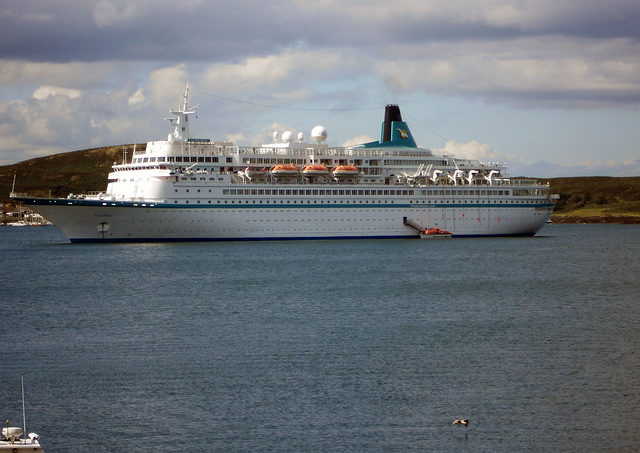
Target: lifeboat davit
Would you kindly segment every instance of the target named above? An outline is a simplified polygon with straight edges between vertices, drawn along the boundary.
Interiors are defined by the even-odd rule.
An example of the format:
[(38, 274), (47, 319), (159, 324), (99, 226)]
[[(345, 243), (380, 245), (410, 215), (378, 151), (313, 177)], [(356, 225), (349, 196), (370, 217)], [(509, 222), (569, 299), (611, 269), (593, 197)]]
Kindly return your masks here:
[(299, 169), (293, 165), (289, 164), (283, 164), (279, 165), (272, 166), (271, 172), (272, 176), (279, 182), (284, 183), (295, 183), (300, 173)]

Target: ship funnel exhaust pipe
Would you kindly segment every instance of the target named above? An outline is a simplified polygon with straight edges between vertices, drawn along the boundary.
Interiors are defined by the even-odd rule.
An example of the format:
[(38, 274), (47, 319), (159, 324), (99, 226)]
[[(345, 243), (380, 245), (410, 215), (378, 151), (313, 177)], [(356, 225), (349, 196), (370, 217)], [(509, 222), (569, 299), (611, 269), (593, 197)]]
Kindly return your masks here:
[(362, 146), (366, 148), (373, 148), (382, 146), (389, 147), (418, 148), (414, 140), (407, 124), (402, 119), (399, 106), (394, 104), (388, 104), (385, 109), (385, 116), (381, 126), (380, 140), (363, 144)]
[(397, 105), (387, 105), (385, 109), (385, 114), (383, 134), (383, 138), (382, 143), (391, 141), (392, 137), (392, 122), (402, 122), (402, 118), (399, 106)]

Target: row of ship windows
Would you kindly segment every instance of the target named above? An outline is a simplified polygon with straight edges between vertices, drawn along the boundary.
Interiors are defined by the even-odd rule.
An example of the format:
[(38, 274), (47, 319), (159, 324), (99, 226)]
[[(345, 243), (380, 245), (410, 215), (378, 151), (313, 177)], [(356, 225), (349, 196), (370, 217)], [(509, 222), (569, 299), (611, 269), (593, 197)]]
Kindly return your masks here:
[[(380, 200), (376, 201), (362, 200), (306, 200), (295, 200), (291, 201), (279, 200), (215, 200), (216, 204), (295, 204), (351, 204), (381, 204), (383, 203), (394, 204), (396, 200)], [(411, 200), (407, 203), (414, 204), (470, 204), (537, 204), (543, 204), (544, 200), (493, 200), (489, 201), (473, 200)], [(180, 202), (187, 204), (194, 200), (176, 200), (173, 202), (177, 204)], [(213, 200), (207, 200), (207, 204), (213, 204)], [(201, 204), (201, 200), (196, 200), (195, 204)]]
[[(158, 157), (154, 157), (134, 158), (132, 163), (142, 163), (165, 162), (174, 162), (197, 163), (215, 163), (219, 162), (219, 157), (190, 156), (162, 156)], [(225, 157), (227, 158), (222, 158), (222, 161), (226, 159), (226, 163), (232, 163), (232, 157)]]
[[(308, 163), (306, 159), (263, 158), (259, 158), (245, 157), (242, 164), (255, 165), (292, 164), (304, 165)], [(345, 159), (321, 159), (320, 163), (327, 165), (346, 165), (351, 164), (359, 166), (379, 166), (379, 160)], [(383, 162), (385, 166), (389, 166), (396, 165), (417, 167), (425, 163), (424, 159), (411, 160), (401, 159), (396, 159), (392, 160), (386, 159)], [(445, 166), (449, 164), (446, 160), (430, 160), (429, 163), (436, 166)]]
[[(282, 164), (286, 164), (303, 165), (307, 164), (307, 159), (299, 159), (287, 158), (289, 159), (281, 158), (243, 158), (243, 164), (252, 165), (263, 165)], [(327, 161), (322, 163), (328, 163)], [(345, 163), (346, 166), (346, 160)]]
[[(214, 172), (212, 169), (211, 173), (213, 174), (227, 171), (223, 168), (222, 168), (218, 171)], [(208, 179), (204, 177), (200, 177), (199, 180), (201, 181), (205, 181)], [(191, 176), (190, 180), (195, 181), (199, 179)], [(209, 177), (209, 181), (216, 181), (216, 178)], [(189, 178), (184, 177), (179, 178), (183, 181), (185, 181)], [(224, 178), (217, 178), (217, 181), (224, 181)], [(228, 172), (232, 171), (231, 167)], [(181, 170), (178, 171), (181, 172)]]
[[(132, 163), (176, 162), (195, 163), (216, 163), (221, 161), (232, 162), (232, 157), (206, 156), (160, 156), (156, 157), (134, 157)], [(256, 158), (246, 157), (242, 159), (244, 164), (296, 164), (303, 165), (308, 163), (307, 159), (285, 158)], [(424, 163), (424, 159), (385, 159), (382, 164), (387, 165), (418, 166)], [(353, 163), (357, 165), (368, 165), (375, 166), (379, 165), (379, 160), (365, 161), (360, 159), (356, 160), (339, 159), (334, 161), (341, 165), (345, 165), (349, 163)], [(429, 163), (440, 166), (444, 166), (448, 165), (447, 160), (431, 160)], [(330, 163), (330, 159), (323, 159), (323, 163)]]
[[(326, 195), (351, 195), (364, 196), (371, 195), (378, 196), (382, 195), (401, 196), (415, 195), (417, 190), (411, 189), (399, 189), (395, 190), (391, 189), (380, 189), (376, 190), (370, 189), (355, 189), (351, 190), (347, 189), (257, 189), (223, 189), (223, 195)], [(449, 196), (451, 195), (464, 196), (478, 195), (483, 196), (503, 196), (511, 194), (509, 190), (480, 190), (473, 194), (465, 190), (453, 190), (434, 189), (430, 190), (420, 190), (418, 194), (426, 196)], [(189, 192), (189, 188), (185, 191)]]
[[(307, 189), (303, 190), (289, 189), (291, 190), (277, 189), (224, 189), (224, 194), (236, 194), (235, 191), (240, 195), (285, 195), (299, 195), (326, 195), (347, 195), (407, 195), (406, 190), (350, 190), (325, 190), (319, 189), (311, 190)], [(465, 190), (459, 189), (431, 189), (427, 190), (420, 190), (421, 195), (444, 195), (471, 196), (469, 195), (490, 196), (511, 195), (510, 190), (480, 189), (482, 190), (470, 189)], [(514, 189), (512, 195), (515, 196), (540, 196), (545, 195), (547, 189)], [(181, 181), (198, 181), (197, 177), (181, 177)], [(206, 181), (206, 177), (200, 177), (199, 181)], [(409, 195), (413, 195), (414, 190), (409, 190)], [(210, 181), (216, 181), (216, 178), (209, 178)], [(219, 177), (217, 181), (222, 181), (225, 179)], [(224, 167), (220, 171), (225, 172)]]
[[(295, 219), (287, 218), (268, 218), (253, 217), (245, 219), (245, 223), (302, 223), (324, 223), (347, 222), (373, 222), (382, 225), (386, 222), (394, 224), (398, 221), (393, 218), (385, 217), (377, 218), (359, 218), (353, 217), (331, 218), (316, 217), (314, 218), (299, 218)], [(471, 214), (454, 216), (449, 212), (445, 215), (438, 214), (436, 217), (431, 217), (432, 220), (441, 220), (461, 222), (491, 220), (491, 217), (477, 217)], [(209, 219), (183, 219), (182, 224), (209, 223), (219, 223), (219, 217)], [(511, 219), (526, 218), (530, 217), (527, 215), (521, 215), (517, 212), (509, 212), (501, 210), (495, 210), (502, 217), (506, 216)], [(119, 223), (126, 224), (143, 224), (147, 223), (158, 224), (166, 223), (161, 220), (131, 220), (129, 221), (123, 220)], [(363, 211), (339, 210), (326, 209), (318, 211), (321, 213), (339, 213), (341, 214), (350, 213), (359, 214)], [(256, 214), (267, 213), (271, 214), (279, 211), (269, 211), (257, 210)], [(388, 211), (379, 211), (380, 214), (388, 214)], [(291, 211), (279, 210), (280, 214)], [(371, 211), (366, 214), (376, 214), (376, 211)], [(293, 210), (292, 213), (298, 213), (298, 210)], [(181, 213), (186, 211), (178, 211)]]
[[(274, 224), (278, 225), (293, 224), (299, 225), (301, 228), (292, 229), (288, 228), (282, 230), (278, 229), (269, 230), (262, 227), (259, 231), (308, 231), (307, 228), (318, 228), (318, 226), (312, 226), (321, 224), (342, 230), (341, 228), (357, 230), (364, 230), (362, 226), (354, 227), (350, 227), (344, 224), (352, 222), (360, 224), (364, 222), (368, 225), (373, 225), (365, 229), (372, 230), (387, 230), (397, 225), (397, 220), (391, 218), (385, 217), (383, 218), (324, 218), (302, 219), (263, 219), (257, 218), (245, 219), (245, 224), (248, 227), (258, 223), (265, 224)], [(474, 228), (474, 224), (479, 225), (484, 222), (491, 222), (495, 218), (487, 217), (476, 217), (472, 216), (462, 217), (452, 217), (448, 215), (445, 217), (435, 217), (430, 220), (435, 221), (454, 222), (465, 228)], [(211, 224), (219, 224), (219, 219), (202, 219), (192, 220), (183, 220), (183, 225)], [(528, 220), (528, 216), (511, 215), (508, 219), (515, 220), (522, 218)], [(131, 221), (129, 222), (122, 222), (122, 224), (145, 224), (145, 221)], [(179, 231), (181, 230), (171, 228), (167, 230), (163, 228), (162, 231)], [(233, 231), (225, 229), (216, 229), (216, 231)], [(160, 221), (154, 223), (158, 225), (164, 223)], [(203, 233), (212, 230), (202, 230)], [(305, 224), (310, 225), (305, 229)], [(505, 214), (501, 214), (503, 219)], [(149, 232), (153, 232), (150, 228)]]

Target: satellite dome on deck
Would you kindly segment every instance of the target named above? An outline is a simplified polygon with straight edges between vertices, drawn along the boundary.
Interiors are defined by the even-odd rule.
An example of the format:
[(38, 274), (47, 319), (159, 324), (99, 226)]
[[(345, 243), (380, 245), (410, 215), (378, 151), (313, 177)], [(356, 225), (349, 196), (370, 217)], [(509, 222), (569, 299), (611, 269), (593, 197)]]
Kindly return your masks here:
[(316, 140), (319, 143), (323, 142), (327, 137), (327, 133), (326, 129), (322, 126), (317, 126), (312, 129), (311, 134), (312, 139)]
[(285, 131), (282, 135), (282, 141), (285, 143), (291, 143), (293, 140), (293, 133), (290, 131)]

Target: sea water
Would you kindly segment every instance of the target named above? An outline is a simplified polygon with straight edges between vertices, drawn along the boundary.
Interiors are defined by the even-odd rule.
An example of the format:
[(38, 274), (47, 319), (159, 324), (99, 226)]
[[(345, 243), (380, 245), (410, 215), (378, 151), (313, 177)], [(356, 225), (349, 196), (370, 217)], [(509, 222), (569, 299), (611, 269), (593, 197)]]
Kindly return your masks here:
[[(71, 244), (53, 227), (0, 228), (2, 291), (0, 298), (0, 418), (22, 427), (20, 376), (24, 375), (27, 430), (37, 432), (47, 453), (62, 452), (185, 451), (230, 452), (513, 451), (639, 451), (640, 438), (640, 226), (593, 225), (554, 225), (545, 227), (536, 237), (433, 240), (366, 240), (140, 244)], [(469, 418), (468, 428), (450, 424), (457, 418)]]

